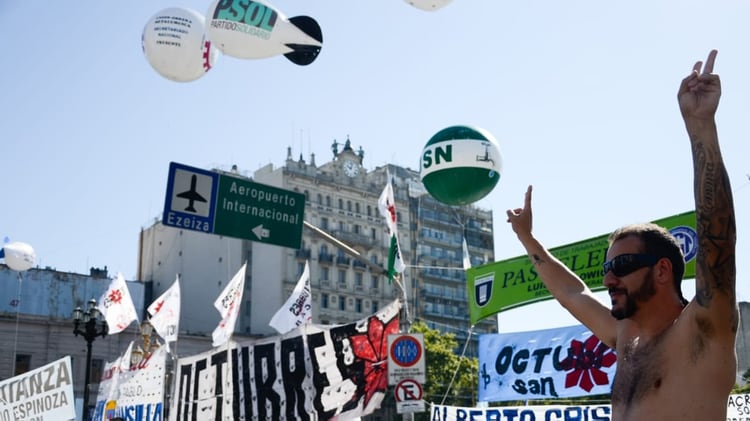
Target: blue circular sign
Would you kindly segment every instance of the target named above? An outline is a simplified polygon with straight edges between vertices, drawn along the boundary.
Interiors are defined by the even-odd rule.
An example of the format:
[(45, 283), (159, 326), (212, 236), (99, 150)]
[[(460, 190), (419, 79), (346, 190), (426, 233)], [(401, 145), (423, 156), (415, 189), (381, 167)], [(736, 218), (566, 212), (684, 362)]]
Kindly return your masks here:
[(697, 233), (692, 227), (686, 226), (677, 226), (670, 230), (671, 234), (678, 240), (684, 254), (685, 262), (691, 261), (697, 255), (698, 245)]
[(401, 336), (393, 341), (390, 352), (392, 360), (398, 365), (404, 367), (409, 367), (420, 361), (422, 354), (422, 347), (420, 342), (412, 336)]

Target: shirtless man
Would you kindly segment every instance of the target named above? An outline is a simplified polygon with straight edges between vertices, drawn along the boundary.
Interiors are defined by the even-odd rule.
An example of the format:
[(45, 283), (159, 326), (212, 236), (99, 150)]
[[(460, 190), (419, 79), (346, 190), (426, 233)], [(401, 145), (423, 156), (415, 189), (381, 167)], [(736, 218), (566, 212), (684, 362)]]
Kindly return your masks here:
[(684, 271), (683, 256), (678, 244), (667, 231), (652, 224), (640, 224), (623, 227), (612, 234), (604, 268), (604, 284), (609, 290), (611, 310), (598, 301), (582, 281), (543, 246), (532, 233), (531, 185), (527, 190), (523, 208), (507, 211), (508, 220), (547, 288), (558, 301), (601, 340), (616, 351), (618, 358), (617, 370), (611, 393), (612, 421), (672, 420), (721, 421), (726, 419), (727, 398), (735, 381), (737, 367), (735, 343), (739, 320), (735, 289), (736, 276), (735, 257), (736, 227), (731, 188), (720, 151), (715, 118), (721, 91), (719, 76), (712, 73), (716, 54), (714, 49), (704, 64), (698, 61), (679, 87), (678, 101), (691, 144), (694, 170), (694, 192), (699, 252), (696, 258), (696, 295), (689, 303), (682, 298), (680, 284)]

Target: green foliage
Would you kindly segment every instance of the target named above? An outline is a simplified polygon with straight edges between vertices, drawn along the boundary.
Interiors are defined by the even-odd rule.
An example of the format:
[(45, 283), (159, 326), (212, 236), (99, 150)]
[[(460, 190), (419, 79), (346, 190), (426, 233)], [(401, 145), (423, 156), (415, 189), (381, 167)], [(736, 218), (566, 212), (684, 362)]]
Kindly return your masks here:
[(750, 393), (750, 368), (743, 373), (742, 378), (744, 385), (740, 385), (736, 384), (735, 385), (732, 390), (731, 393), (737, 393), (735, 394), (744, 393)]
[[(459, 345), (453, 334), (443, 333), (437, 330), (429, 328), (424, 322), (418, 321), (411, 325), (411, 333), (422, 333), (424, 337), (427, 382), (423, 386), (424, 390), (423, 397), (426, 403), (433, 403), (458, 406), (474, 406), (477, 400), (478, 388), (478, 362), (476, 358), (461, 357), (453, 352)], [(416, 415), (415, 419), (428, 419), (428, 412)]]

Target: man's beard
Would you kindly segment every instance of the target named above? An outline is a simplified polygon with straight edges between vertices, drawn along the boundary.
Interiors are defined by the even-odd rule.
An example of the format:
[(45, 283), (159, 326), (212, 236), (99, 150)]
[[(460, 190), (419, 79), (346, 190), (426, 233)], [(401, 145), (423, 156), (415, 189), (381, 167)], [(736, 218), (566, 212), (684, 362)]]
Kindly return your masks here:
[(636, 292), (626, 294), (624, 308), (612, 308), (611, 313), (617, 320), (621, 320), (632, 317), (638, 309), (638, 303), (647, 301), (650, 298), (655, 294), (653, 271), (651, 267), (645, 277), (644, 282)]

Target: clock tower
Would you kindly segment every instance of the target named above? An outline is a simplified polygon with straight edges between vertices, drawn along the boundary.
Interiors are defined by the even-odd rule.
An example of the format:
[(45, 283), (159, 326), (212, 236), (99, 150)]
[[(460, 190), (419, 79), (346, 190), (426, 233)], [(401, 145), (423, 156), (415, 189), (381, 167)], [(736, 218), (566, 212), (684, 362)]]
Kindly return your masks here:
[(342, 150), (338, 152), (338, 143), (334, 140), (332, 147), (333, 154), (339, 168), (346, 177), (354, 178), (364, 171), (362, 167), (362, 163), (364, 155), (364, 151), (361, 147), (355, 152), (351, 146), (350, 138), (347, 135), (347, 139)]

